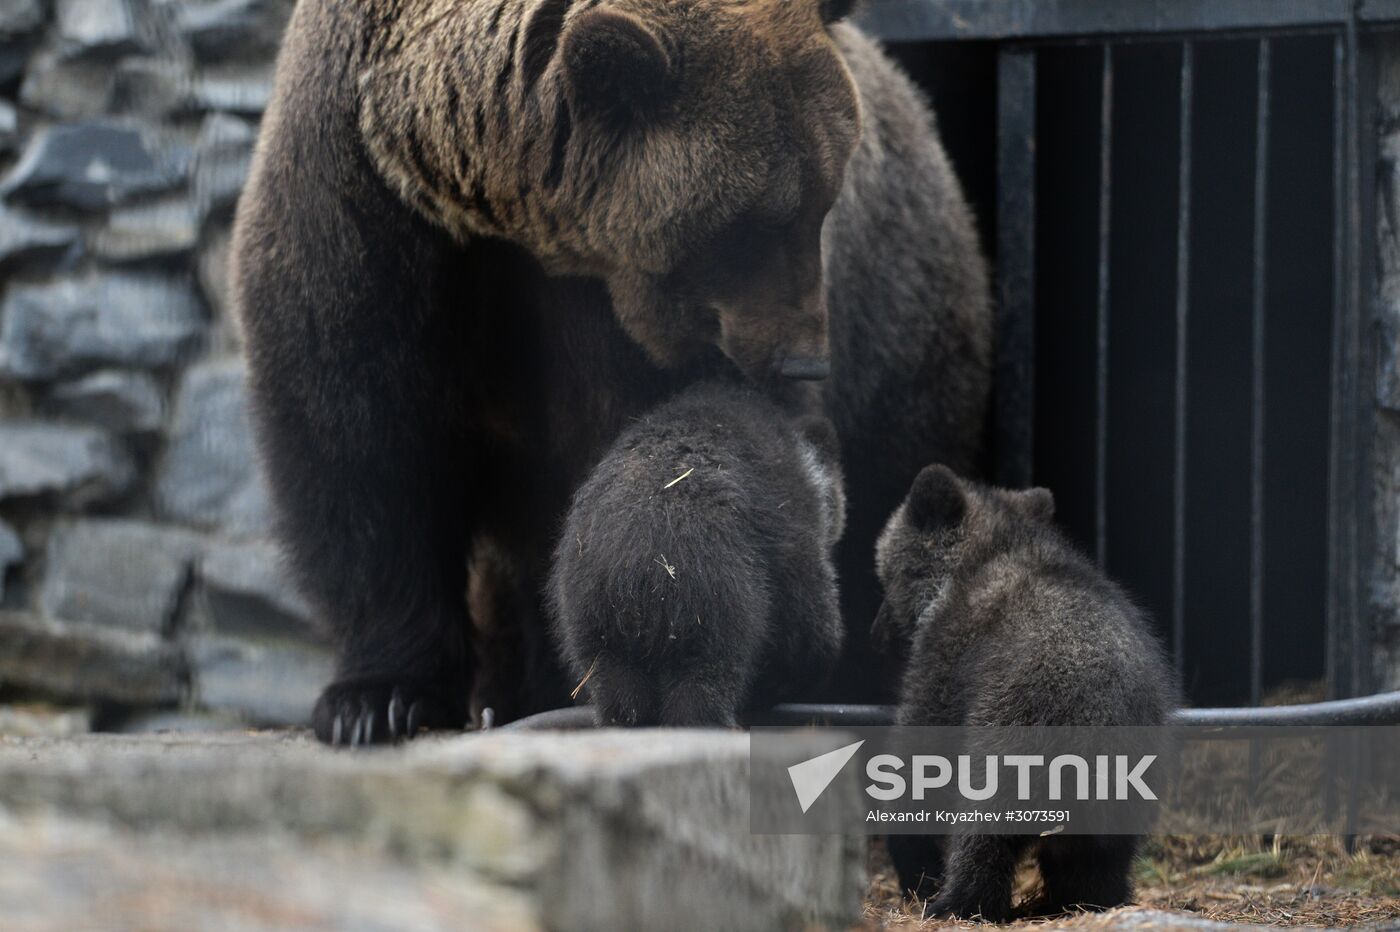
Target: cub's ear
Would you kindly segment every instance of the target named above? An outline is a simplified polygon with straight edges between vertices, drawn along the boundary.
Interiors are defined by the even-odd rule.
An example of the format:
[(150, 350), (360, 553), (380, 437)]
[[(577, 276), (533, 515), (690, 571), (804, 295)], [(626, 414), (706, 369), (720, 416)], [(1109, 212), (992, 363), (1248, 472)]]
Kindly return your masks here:
[(822, 18), (828, 25), (846, 18), (852, 14), (862, 4), (862, 0), (820, 0)]
[(576, 106), (596, 114), (621, 119), (644, 118), (661, 110), (673, 99), (679, 87), (677, 63), (659, 36), (646, 24), (632, 15), (609, 9), (594, 9), (578, 15), (569, 26), (563, 41), (563, 57), (571, 95)]
[(958, 478), (951, 470), (941, 465), (933, 465), (924, 468), (915, 480), (908, 499), (908, 517), (912, 524), (919, 529), (930, 531), (948, 528), (961, 522), (966, 512), (966, 498)]
[(817, 415), (802, 417), (797, 423), (797, 429), (801, 437), (813, 446), (819, 455), (825, 460), (832, 462), (840, 461), (839, 439), (834, 425), (830, 419)]
[(1019, 493), (1026, 513), (1033, 519), (1048, 523), (1054, 521), (1055, 509), (1055, 504), (1052, 492), (1045, 488), (1034, 488)]

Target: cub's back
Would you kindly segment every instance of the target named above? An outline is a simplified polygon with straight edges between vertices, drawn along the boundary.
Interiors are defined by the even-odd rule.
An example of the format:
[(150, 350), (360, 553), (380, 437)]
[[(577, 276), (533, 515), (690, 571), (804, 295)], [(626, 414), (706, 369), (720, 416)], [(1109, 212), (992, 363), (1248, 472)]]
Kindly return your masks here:
[(1176, 691), (1171, 670), (1148, 615), (1119, 587), (1082, 556), (1057, 540), (1005, 557), (1011, 579), (1006, 592), (985, 607), (990, 610), (975, 622), (986, 631), (970, 654), (967, 714), (973, 721), (1006, 724), (1083, 725), (1160, 725), (1175, 703)]

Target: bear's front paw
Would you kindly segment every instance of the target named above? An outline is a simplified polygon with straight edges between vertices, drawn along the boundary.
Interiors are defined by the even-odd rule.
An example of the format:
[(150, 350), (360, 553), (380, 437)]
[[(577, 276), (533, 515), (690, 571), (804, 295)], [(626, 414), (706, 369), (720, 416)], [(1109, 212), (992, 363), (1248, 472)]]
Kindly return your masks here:
[(974, 887), (968, 891), (955, 888), (946, 888), (936, 897), (926, 902), (923, 913), (924, 919), (944, 919), (979, 920), (995, 923), (1007, 922), (1011, 915), (1010, 897), (1000, 891), (983, 891)]
[(379, 681), (352, 680), (330, 684), (321, 694), (311, 718), (317, 739), (330, 745), (355, 747), (395, 742), (415, 737), (422, 729), (463, 728), (466, 714), (453, 714), (452, 706), (433, 690), (410, 684)]

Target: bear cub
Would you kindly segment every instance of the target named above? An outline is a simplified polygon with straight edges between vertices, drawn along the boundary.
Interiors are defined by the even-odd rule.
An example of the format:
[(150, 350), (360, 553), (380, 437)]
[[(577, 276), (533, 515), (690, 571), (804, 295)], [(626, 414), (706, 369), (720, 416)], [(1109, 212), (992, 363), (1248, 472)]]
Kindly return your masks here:
[(598, 724), (608, 726), (734, 726), (743, 710), (769, 705), (825, 678), (837, 658), (843, 641), (832, 549), (843, 531), (845, 502), (834, 427), (823, 417), (792, 418), (751, 388), (725, 383), (700, 383), (659, 406), (624, 432), (575, 494), (556, 549), (548, 590), (557, 645), (592, 704)]
[[(904, 725), (1097, 726), (1164, 725), (1178, 698), (1175, 676), (1144, 612), (1053, 526), (1054, 501), (1048, 490), (1009, 491), (976, 484), (937, 464), (921, 471), (907, 498), (890, 519), (877, 545), (877, 568), (887, 596), (875, 623), (874, 637), (886, 647), (906, 657), (897, 720)], [(1112, 907), (1125, 903), (1131, 894), (1129, 874), (1137, 840), (1130, 836), (1050, 836), (972, 835), (952, 837), (945, 842), (931, 836), (889, 835), (888, 842), (902, 888), (923, 898), (938, 889), (925, 911), (929, 915), (1004, 921), (1011, 913), (1013, 884), (1020, 856), (1034, 843), (1042, 884), (1039, 911)]]

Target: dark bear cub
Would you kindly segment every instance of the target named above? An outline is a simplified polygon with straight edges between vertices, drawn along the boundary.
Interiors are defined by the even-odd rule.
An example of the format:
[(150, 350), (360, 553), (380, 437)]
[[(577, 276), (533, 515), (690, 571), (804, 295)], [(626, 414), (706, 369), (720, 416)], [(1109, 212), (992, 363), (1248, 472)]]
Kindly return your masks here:
[[(1094, 726), (1163, 725), (1178, 698), (1174, 677), (1144, 612), (1054, 528), (1052, 495), (1046, 490), (1007, 491), (963, 480), (943, 466), (929, 466), (919, 474), (907, 499), (890, 519), (877, 545), (877, 567), (887, 597), (874, 626), (876, 639), (907, 656), (897, 720), (906, 725)], [(890, 850), (903, 888), (923, 897), (937, 890), (925, 913), (1002, 921), (1011, 913), (1013, 882), (1020, 857), (1033, 842), (1043, 885), (1039, 910), (1113, 907), (1130, 897), (1129, 872), (1137, 841), (1132, 836), (1054, 836), (972, 835), (949, 838), (946, 843), (931, 836), (889, 836)]]
[(732, 726), (744, 709), (772, 703), (823, 678), (837, 658), (843, 637), (831, 550), (843, 531), (845, 505), (834, 430), (824, 418), (791, 419), (751, 388), (719, 383), (697, 385), (657, 408), (625, 431), (576, 493), (557, 546), (549, 588), (557, 643), (594, 708), (599, 725)]

